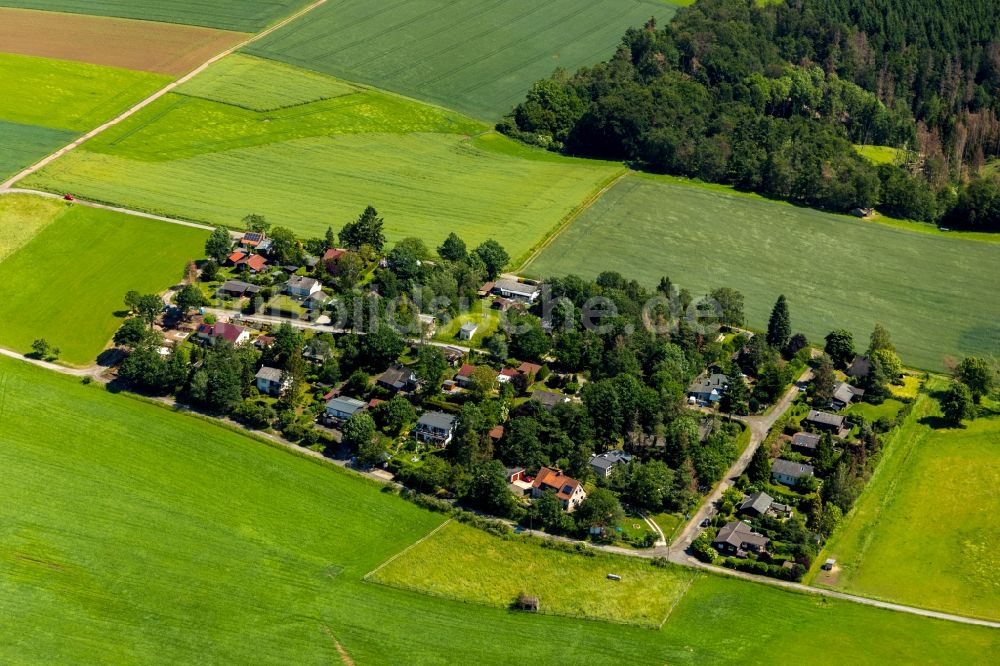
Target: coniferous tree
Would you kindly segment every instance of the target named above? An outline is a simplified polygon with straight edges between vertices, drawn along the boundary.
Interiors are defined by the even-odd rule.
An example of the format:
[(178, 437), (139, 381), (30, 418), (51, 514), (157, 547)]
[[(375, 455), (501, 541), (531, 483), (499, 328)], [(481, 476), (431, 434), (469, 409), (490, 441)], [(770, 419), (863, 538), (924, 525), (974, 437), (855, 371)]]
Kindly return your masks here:
[(791, 336), (791, 327), (790, 316), (787, 302), (784, 295), (780, 295), (777, 300), (772, 310), (769, 321), (766, 339), (769, 345), (776, 349), (784, 349), (788, 343)]

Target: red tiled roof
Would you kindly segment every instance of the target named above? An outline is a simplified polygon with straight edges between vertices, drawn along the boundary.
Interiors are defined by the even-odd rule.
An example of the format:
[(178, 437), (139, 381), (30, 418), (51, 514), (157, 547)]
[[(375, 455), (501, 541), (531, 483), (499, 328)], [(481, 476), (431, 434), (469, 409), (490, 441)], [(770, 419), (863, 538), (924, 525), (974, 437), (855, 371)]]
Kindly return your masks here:
[(248, 330), (240, 326), (224, 322), (217, 322), (214, 324), (201, 324), (198, 329), (198, 333), (213, 338), (221, 338), (233, 343), (237, 341), (241, 334)]
[(260, 255), (252, 255), (241, 262), (254, 271), (259, 272), (264, 269), (267, 263), (266, 259)]
[(470, 377), (475, 370), (476, 366), (469, 364), (464, 364), (458, 372), (456, 376), (465, 377)]
[(381, 404), (385, 403), (385, 400), (374, 398), (368, 402), (368, 407), (370, 408), (374, 408)]
[(347, 253), (347, 249), (335, 248), (330, 248), (332, 249), (327, 249), (322, 258), (322, 260), (324, 263), (332, 261), (338, 261)]
[(505, 431), (504, 425), (498, 425), (491, 429), (488, 434), (491, 439), (497, 440), (501, 439)]
[(536, 488), (553, 490), (561, 500), (570, 500), (573, 494), (580, 485), (579, 481), (565, 475), (560, 470), (541, 467), (532, 484)]
[(504, 368), (499, 374), (503, 376), (509, 377), (513, 377), (520, 373), (518, 372), (520, 371), (509, 368)]
[(238, 251), (234, 251), (228, 258), (229, 261), (235, 264), (236, 263), (243, 259), (247, 256), (244, 252)]
[(523, 362), (518, 368), (518, 372), (527, 375), (536, 375), (541, 370), (541, 366), (536, 364), (527, 362)]
[(255, 247), (259, 245), (265, 238), (264, 234), (257, 232), (246, 232), (243, 236), (241, 242), (243, 245)]

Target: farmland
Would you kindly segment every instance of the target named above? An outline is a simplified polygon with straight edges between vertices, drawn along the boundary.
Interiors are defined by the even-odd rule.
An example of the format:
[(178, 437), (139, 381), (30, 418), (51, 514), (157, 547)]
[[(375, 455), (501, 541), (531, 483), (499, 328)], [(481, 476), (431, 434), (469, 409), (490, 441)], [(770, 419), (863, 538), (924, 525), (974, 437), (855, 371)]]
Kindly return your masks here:
[[(89, 364), (106, 345), (121, 322), (114, 313), (122, 308), (122, 297), (131, 288), (146, 293), (163, 291), (177, 281), (186, 262), (202, 255), (205, 231), (54, 201), (39, 202), (34, 196), (8, 195), (0, 198), (0, 230), (21, 233), (20, 246), (0, 263), (0, 345), (24, 352), (30, 351), (32, 340), (43, 337), (61, 350), (61, 359), (72, 364)], [(27, 217), (39, 228), (29, 240), (20, 228)]]
[(454, 109), (477, 118), (496, 120), (519, 102), (534, 82), (550, 75), (557, 66), (572, 71), (611, 56), (627, 28), (640, 26), (653, 15), (662, 23), (674, 14), (675, 8), (657, 0), (551, 0), (541, 3), (531, 0), (473, 0), (458, 3), (448, 0), (414, 0), (392, 3), (374, 3), (364, 0), (330, 2), (314, 10), (307, 21), (294, 22), (249, 47), (249, 52), (351, 80), (362, 82)]
[(430, 531), (443, 520), (382, 492), (357, 477), (289, 454), (219, 426), (0, 357), (0, 430), (3, 501), (0, 508), (0, 614), (0, 661), (22, 663), (140, 662), (145, 663), (339, 663), (338, 644), (358, 663), (509, 663), (511, 644), (540, 663), (745, 663), (774, 657), (823, 663), (947, 662), (981, 664), (1000, 647), (995, 631), (895, 613), (835, 600), (822, 600), (735, 580), (700, 575), (660, 630), (517, 613), (360, 583), (363, 574)]
[(5, 8), (0, 8), (0, 52), (82, 62), (170, 75), (186, 73), (212, 56), (246, 39), (244, 34), (182, 25)]
[[(925, 394), (918, 397), (913, 414), (893, 439), (879, 473), (817, 562), (833, 556), (841, 567), (835, 578), (823, 572), (815, 572), (813, 583), (869, 596), (989, 619), (1000, 619), (1000, 567), (996, 535), (1000, 530), (1000, 522), (996, 510), (995, 492), (1000, 482), (1000, 449), (1000, 415), (976, 419), (960, 429), (937, 429), (939, 422), (936, 400)], [(930, 383), (931, 391), (942, 388), (941, 381)]]
[(0, 155), (0, 183), (7, 177), (36, 162), (43, 157), (71, 141), (76, 137), (76, 132), (8, 122), (0, 120), (0, 136), (3, 140), (4, 148)]
[[(253, 103), (233, 85), (230, 70), (246, 60), (236, 59), (206, 73), (207, 83), (196, 78), (178, 94), (169, 94), (26, 180), (25, 185), (55, 191), (71, 191), (87, 198), (120, 204), (131, 208), (219, 224), (235, 224), (250, 211), (265, 215), (272, 224), (286, 226), (303, 236), (321, 236), (328, 226), (339, 228), (371, 203), (385, 216), (389, 240), (416, 235), (436, 245), (453, 229), (474, 245), (492, 236), (502, 240), (511, 256), (520, 256), (604, 182), (623, 170), (619, 165), (559, 157), (540, 150), (527, 150), (496, 134), (481, 135), (488, 127), (458, 114), (382, 92), (353, 88), (335, 80), (303, 72), (288, 73), (283, 65), (261, 66), (246, 83), (248, 89), (273, 85), (292, 106), (285, 105), (277, 95), (261, 96)], [(243, 107), (252, 105), (281, 108), (265, 112)]]
[(744, 293), (749, 324), (762, 327), (778, 294), (784, 293), (789, 301), (793, 327), (817, 342), (834, 327), (851, 329), (857, 340), (865, 340), (877, 320), (889, 328), (904, 363), (928, 369), (942, 369), (944, 356), (994, 352), (1000, 345), (1000, 295), (990, 286), (1000, 279), (1000, 248), (995, 244), (921, 233), (724, 192), (721, 188), (700, 188), (644, 176), (626, 178), (582, 214), (524, 269), (532, 275), (550, 276), (574, 273), (592, 277), (602, 270), (616, 270), (651, 287), (664, 275), (697, 295), (717, 286), (735, 287)]
[(0, 4), (12, 7), (144, 20), (193, 25), (247, 32), (257, 31), (283, 18), (306, 4), (306, 0), (214, 0), (210, 2), (192, 2), (188, 0), (0, 0)]
[[(627, 560), (602, 554), (591, 557), (543, 549), (536, 543), (503, 541), (459, 522), (451, 524), (378, 570), (370, 579), (380, 583), (425, 591), (431, 594), (506, 608), (522, 593), (539, 596), (542, 612), (627, 622), (658, 628), (690, 584), (694, 574), (681, 568), (657, 569), (640, 559)], [(607, 572), (621, 574), (622, 581), (608, 581)]]

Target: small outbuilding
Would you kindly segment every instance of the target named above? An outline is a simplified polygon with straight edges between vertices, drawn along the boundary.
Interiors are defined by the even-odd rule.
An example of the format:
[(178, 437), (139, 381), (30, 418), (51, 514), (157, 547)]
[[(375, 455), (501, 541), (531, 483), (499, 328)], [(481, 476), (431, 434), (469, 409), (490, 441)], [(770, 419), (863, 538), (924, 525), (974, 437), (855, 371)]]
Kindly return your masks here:
[(532, 612), (539, 612), (540, 606), (539, 598), (533, 595), (529, 595), (522, 593), (518, 598), (516, 604), (516, 608), (520, 610)]

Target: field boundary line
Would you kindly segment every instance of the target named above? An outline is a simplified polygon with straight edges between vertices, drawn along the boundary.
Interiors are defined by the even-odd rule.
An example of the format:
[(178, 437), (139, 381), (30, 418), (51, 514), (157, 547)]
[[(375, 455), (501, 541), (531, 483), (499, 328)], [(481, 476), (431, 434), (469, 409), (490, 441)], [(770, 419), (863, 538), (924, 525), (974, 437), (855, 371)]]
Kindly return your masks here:
[(84, 134), (72, 142), (16, 174), (0, 185), (0, 191), (9, 189), (25, 178), (29, 176), (108, 129), (122, 122), (196, 76), (221, 59), (267, 36), (326, 3), (328, 0), (315, 0), (317, 1), (286, 18), (215, 55), (185, 75), (171, 82), (110, 120)]
[(366, 574), (361, 579), (368, 582), (369, 578), (388, 565), (414, 548), (433, 536), (451, 522), (453, 519), (449, 518), (442, 523), (426, 535), (389, 558), (374, 569)]
[(674, 600), (663, 619), (657, 627), (658, 630), (661, 630), (671, 616), (676, 607), (686, 595), (696, 579), (698, 579), (700, 575), (696, 572), (692, 572), (686, 584), (680, 594)]
[(626, 167), (623, 171), (602, 181), (602, 185), (574, 208), (532, 248), (528, 250), (524, 259), (519, 258), (515, 271), (521, 273), (557, 238), (584, 212), (600, 199), (616, 185), (633, 172)]

